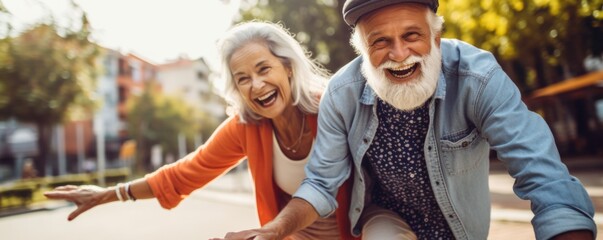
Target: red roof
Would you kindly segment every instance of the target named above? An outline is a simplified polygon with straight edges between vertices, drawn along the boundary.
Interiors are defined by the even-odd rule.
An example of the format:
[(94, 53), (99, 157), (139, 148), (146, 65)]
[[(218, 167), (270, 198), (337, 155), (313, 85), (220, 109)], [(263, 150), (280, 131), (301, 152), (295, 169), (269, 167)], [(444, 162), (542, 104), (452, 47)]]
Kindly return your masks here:
[(593, 86), (603, 87), (603, 71), (599, 71), (597, 72), (593, 72), (577, 77), (568, 79), (548, 86), (534, 91), (530, 98), (531, 99), (541, 98), (542, 97), (553, 96), (564, 93)]

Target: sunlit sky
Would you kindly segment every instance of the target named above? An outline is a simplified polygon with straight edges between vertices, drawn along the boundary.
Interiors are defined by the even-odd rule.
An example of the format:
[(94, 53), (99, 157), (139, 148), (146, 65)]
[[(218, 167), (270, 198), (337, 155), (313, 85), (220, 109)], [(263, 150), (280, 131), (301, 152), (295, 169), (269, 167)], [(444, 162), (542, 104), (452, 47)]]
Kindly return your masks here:
[[(131, 52), (147, 59), (155, 63), (163, 63), (184, 54), (193, 59), (203, 56), (210, 64), (215, 66), (216, 51), (215, 44), (216, 40), (231, 24), (233, 16), (237, 14), (239, 5), (239, 0), (75, 0), (88, 15), (93, 31), (93, 40), (103, 46), (124, 52)], [(52, 11), (55, 19), (64, 25), (68, 25), (69, 20), (64, 17), (75, 15), (68, 12), (70, 1), (66, 0), (2, 0), (5, 6), (13, 15), (13, 22), (20, 28), (25, 28), (29, 25), (44, 19), (49, 19), (40, 5), (44, 6)]]

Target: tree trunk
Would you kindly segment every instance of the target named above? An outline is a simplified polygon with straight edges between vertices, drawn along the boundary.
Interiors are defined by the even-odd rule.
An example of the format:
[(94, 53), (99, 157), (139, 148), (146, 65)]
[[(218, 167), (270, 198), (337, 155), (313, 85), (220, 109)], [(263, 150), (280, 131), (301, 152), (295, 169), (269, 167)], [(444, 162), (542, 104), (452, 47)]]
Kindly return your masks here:
[(549, 85), (553, 83), (551, 79), (546, 78), (545, 69), (545, 65), (544, 67), (545, 62), (540, 53), (540, 52), (545, 51), (542, 49), (533, 49), (534, 70), (536, 71), (536, 78), (537, 84), (536, 89), (542, 88)]
[(147, 139), (145, 139), (144, 135), (147, 129), (147, 122), (143, 121), (140, 125), (140, 132), (137, 141), (136, 167), (135, 170), (137, 174), (143, 174), (149, 172), (149, 160), (148, 162), (149, 154), (149, 145)]
[(47, 163), (49, 163), (51, 158), (51, 154), (50, 141), (52, 133), (52, 127), (44, 122), (38, 122), (36, 123), (38, 135), (37, 141), (38, 151), (38, 156), (35, 161), (35, 167), (39, 176), (42, 177), (46, 176), (46, 167)]

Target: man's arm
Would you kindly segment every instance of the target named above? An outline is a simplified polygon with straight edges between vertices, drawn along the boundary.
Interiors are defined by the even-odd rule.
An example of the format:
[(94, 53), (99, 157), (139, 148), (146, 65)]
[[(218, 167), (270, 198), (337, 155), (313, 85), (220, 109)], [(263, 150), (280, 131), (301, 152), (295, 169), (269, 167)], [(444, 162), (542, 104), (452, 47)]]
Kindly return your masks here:
[[(242, 231), (240, 232), (235, 232), (227, 233), (223, 240), (230, 240), (251, 239), (256, 240), (280, 240), (296, 232), (301, 230), (310, 225), (317, 220), (319, 216), (315, 209), (309, 203), (302, 199), (298, 198), (293, 198), (277, 216), (274, 220), (270, 222), (261, 228)], [(219, 238), (213, 240), (218, 240)]]
[(310, 225), (319, 218), (319, 215), (312, 205), (306, 201), (300, 198), (293, 198), (274, 220), (267, 224), (266, 228), (270, 229), (274, 229), (277, 234), (277, 239), (281, 239), (296, 232), (305, 228)]
[(484, 88), (476, 104), (476, 125), (481, 129), (484, 136), (497, 153), (497, 157), (506, 164), (509, 174), (516, 180), (513, 187), (516, 195), (522, 199), (531, 201), (531, 209), (535, 216), (532, 221), (537, 239), (549, 239), (588, 230), (596, 237), (596, 225), (593, 220), (594, 210), (591, 199), (580, 181), (569, 174), (567, 167), (562, 163), (551, 132), (546, 123), (540, 116), (529, 110), (521, 100), (521, 95), (517, 88), (501, 69), (492, 72), (492, 77)]

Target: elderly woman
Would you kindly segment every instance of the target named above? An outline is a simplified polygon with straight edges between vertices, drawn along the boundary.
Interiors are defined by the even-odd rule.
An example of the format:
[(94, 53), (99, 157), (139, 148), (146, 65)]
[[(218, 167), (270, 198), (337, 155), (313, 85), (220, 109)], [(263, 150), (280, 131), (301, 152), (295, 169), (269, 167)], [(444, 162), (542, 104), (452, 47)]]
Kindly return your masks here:
[[(164, 166), (140, 179), (108, 188), (62, 186), (44, 194), (47, 198), (73, 201), (78, 208), (69, 215), (68, 220), (72, 220), (82, 213), (98, 205), (110, 202), (152, 198), (157, 198), (162, 207), (169, 209), (177, 206), (184, 197), (218, 177), (247, 157), (254, 184), (258, 216), (262, 226), (272, 220), (287, 203), (305, 177), (304, 168), (309, 158), (316, 133), (318, 104), (328, 76), (324, 69), (311, 60), (296, 40), (279, 25), (259, 22), (248, 22), (233, 27), (219, 42), (219, 49), (222, 55), (223, 75), (226, 79), (226, 98), (229, 103), (229, 118), (218, 127), (208, 141), (194, 152), (174, 163)], [(335, 214), (320, 220), (290, 237), (296, 239), (353, 239), (349, 232), (349, 223), (347, 219), (349, 188), (345, 183), (339, 194), (339, 207)]]

